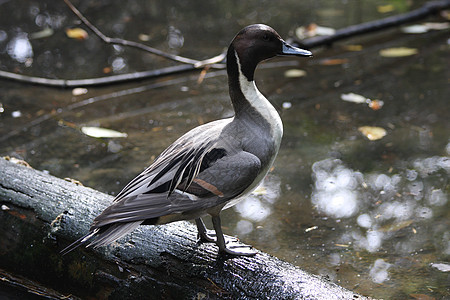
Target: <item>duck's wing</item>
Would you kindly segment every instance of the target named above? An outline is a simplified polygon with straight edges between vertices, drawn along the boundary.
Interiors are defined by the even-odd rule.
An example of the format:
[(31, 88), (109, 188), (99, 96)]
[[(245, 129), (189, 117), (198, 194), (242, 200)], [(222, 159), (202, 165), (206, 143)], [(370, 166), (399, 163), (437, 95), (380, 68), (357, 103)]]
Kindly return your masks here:
[[(260, 160), (254, 155), (245, 151), (241, 151), (230, 155), (225, 154), (216, 160), (205, 163), (194, 161), (188, 169), (181, 164), (177, 168), (185, 168), (184, 173), (187, 173), (172, 192), (171, 187), (173, 179), (157, 187), (156, 190), (137, 188), (130, 193), (122, 195), (120, 200), (115, 202), (93, 221), (91, 230), (114, 223), (126, 223), (140, 221), (149, 224), (160, 224), (178, 220), (187, 219), (194, 214), (201, 214), (207, 210), (220, 205), (244, 193), (257, 177), (261, 166)], [(202, 156), (203, 160), (208, 159), (211, 154), (224, 153), (222, 148), (212, 148), (207, 155)], [(172, 173), (177, 174), (178, 169)], [(193, 170), (198, 168), (200, 171)]]
[[(90, 232), (61, 251), (65, 254), (84, 244), (88, 246), (97, 247), (107, 245), (134, 230), (143, 223), (150, 224), (159, 224), (179, 220), (192, 218), (192, 215), (201, 214), (214, 207), (220, 207), (230, 200), (243, 194), (254, 182), (261, 168), (261, 162), (255, 155), (242, 151), (228, 155), (223, 148), (213, 148), (204, 155), (196, 155), (188, 151), (190, 159), (187, 167), (184, 158), (175, 163), (171, 161), (154, 170), (160, 170), (154, 174), (147, 170), (141, 174), (135, 179), (118, 195), (118, 199), (93, 221)], [(153, 182), (155, 177), (165, 178), (166, 174), (180, 174), (172, 178), (168, 177), (168, 181), (158, 186)], [(171, 189), (172, 182), (178, 182), (180, 176), (182, 181), (175, 189)], [(164, 174), (159, 175), (162, 170), (166, 170)], [(170, 164), (173, 168), (167, 168)]]
[(244, 193), (255, 180), (261, 167), (261, 162), (255, 155), (241, 150), (232, 150), (226, 145), (220, 145), (220, 138), (208, 133), (208, 127), (201, 126), (190, 132), (171, 145), (157, 158), (155, 162), (130, 182), (116, 197), (113, 204), (103, 211), (93, 222), (89, 233), (64, 249), (62, 253), (68, 253), (80, 245), (85, 244), (96, 247), (108, 244), (134, 230), (141, 224), (158, 224), (196, 217), (213, 207), (219, 206)]

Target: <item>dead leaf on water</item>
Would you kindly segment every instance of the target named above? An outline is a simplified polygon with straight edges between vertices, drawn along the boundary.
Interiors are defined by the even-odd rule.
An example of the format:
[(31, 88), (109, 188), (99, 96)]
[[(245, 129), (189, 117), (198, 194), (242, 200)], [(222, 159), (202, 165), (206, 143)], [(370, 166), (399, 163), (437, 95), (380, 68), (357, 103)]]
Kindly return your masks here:
[(72, 91), (72, 95), (77, 96), (82, 95), (87, 93), (89, 91), (85, 88), (74, 88)]
[(348, 93), (346, 94), (341, 94), (341, 100), (342, 100), (355, 103), (367, 103), (367, 102), (369, 99), (368, 98), (358, 94), (352, 93)]
[(252, 193), (254, 195), (266, 195), (267, 193), (267, 189), (262, 185), (261, 185), (255, 189)]
[(369, 100), (368, 106), (373, 110), (377, 110), (381, 109), (384, 104), (384, 102), (380, 100)]
[(363, 127), (359, 127), (358, 130), (371, 141), (378, 140), (384, 137), (387, 133), (385, 129), (380, 127), (366, 126), (361, 126)]
[(164, 129), (162, 128), (164, 127), (153, 127), (152, 130), (154, 132), (158, 132)]
[(413, 220), (405, 220), (407, 221), (397, 222), (399, 223), (389, 224), (384, 226), (379, 229), (379, 231), (384, 232), (391, 232), (398, 231), (406, 227), (407, 227), (413, 223)]
[(306, 71), (298, 69), (289, 69), (291, 70), (287, 70), (284, 74), (285, 77), (290, 78), (294, 78), (303, 77), (307, 75)]
[(429, 296), (425, 294), (410, 294), (411, 297), (418, 300), (437, 300), (433, 297)]
[(295, 31), (296, 36), (300, 39), (302, 39), (315, 36), (327, 36), (335, 34), (336, 30), (333, 28), (328, 27), (320, 26), (314, 23), (311, 23), (310, 25), (298, 27)]
[(389, 48), (383, 49), (379, 51), (379, 55), (383, 57), (404, 57), (414, 55), (418, 53), (418, 49), (414, 48), (402, 47), (397, 47), (393, 48)]
[(146, 42), (150, 40), (150, 35), (146, 34), (139, 34), (138, 36), (139, 40)]
[(310, 227), (306, 229), (305, 230), (306, 233), (319, 228), (317, 227), (319, 226), (314, 226)]
[(377, 11), (380, 13), (386, 13), (394, 11), (395, 7), (393, 6), (395, 5), (389, 4), (385, 5), (381, 5), (377, 6)]
[(362, 45), (347, 45), (343, 46), (344, 49), (350, 51), (360, 51), (364, 48), (363, 47)]
[(48, 27), (40, 31), (36, 32), (30, 34), (30, 39), (39, 39), (49, 37), (54, 34), (54, 30), (51, 28)]
[(77, 128), (77, 125), (75, 123), (66, 121), (62, 119), (58, 121), (58, 125), (61, 126), (66, 126), (72, 128)]
[(450, 28), (450, 24), (446, 22), (440, 22), (442, 23), (436, 22), (426, 22), (428, 23), (418, 24), (402, 27), (401, 30), (402, 32), (410, 34), (418, 34), (425, 33), (431, 30), (444, 30)]
[(74, 39), (80, 40), (84, 40), (88, 38), (88, 34), (84, 29), (78, 28), (68, 28), (67, 30), (66, 28), (66, 33), (67, 37)]
[(349, 62), (349, 60), (344, 58), (345, 59), (325, 59), (320, 61), (320, 64), (323, 65), (339, 65), (344, 64)]
[(342, 100), (355, 103), (365, 103), (373, 110), (377, 110), (381, 109), (384, 104), (384, 102), (380, 100), (372, 100), (364, 96), (357, 94), (353, 93), (350, 93), (346, 94), (341, 94), (341, 100)]
[(429, 30), (425, 27), (427, 26), (416, 24), (418, 25), (414, 25), (403, 27), (401, 29), (402, 32), (412, 34), (418, 34), (425, 33)]
[(439, 271), (446, 272), (450, 272), (450, 264), (442, 263), (431, 263), (431, 266), (439, 270)]
[(292, 103), (287, 101), (282, 103), (282, 108), (285, 109), (290, 109), (292, 107)]
[(127, 134), (110, 129), (103, 128), (99, 127), (92, 127), (84, 126), (86, 127), (81, 127), (81, 130), (85, 135), (97, 138), (120, 138), (127, 137)]
[(315, 12), (317, 15), (323, 18), (327, 18), (343, 16), (345, 12), (343, 9), (327, 8), (320, 9), (320, 8), (315, 11)]

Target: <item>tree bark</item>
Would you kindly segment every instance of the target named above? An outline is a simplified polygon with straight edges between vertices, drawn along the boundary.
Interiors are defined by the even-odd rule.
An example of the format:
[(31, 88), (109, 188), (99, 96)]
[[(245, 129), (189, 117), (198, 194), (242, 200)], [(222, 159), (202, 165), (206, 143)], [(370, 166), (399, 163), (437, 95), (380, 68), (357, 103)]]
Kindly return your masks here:
[(107, 247), (95, 250), (80, 248), (63, 257), (58, 253), (62, 248), (87, 232), (91, 221), (111, 202), (112, 197), (92, 189), (54, 177), (43, 172), (0, 158), (0, 268), (16, 276), (26, 278), (70, 297), (122, 299), (129, 298), (152, 299), (189, 299), (216, 298), (249, 299), (365, 299), (356, 294), (318, 276), (312, 275), (288, 263), (262, 252), (252, 257), (225, 257), (218, 255), (218, 247), (209, 243), (198, 244), (195, 226), (187, 222), (180, 222), (159, 226), (142, 226), (132, 234)]

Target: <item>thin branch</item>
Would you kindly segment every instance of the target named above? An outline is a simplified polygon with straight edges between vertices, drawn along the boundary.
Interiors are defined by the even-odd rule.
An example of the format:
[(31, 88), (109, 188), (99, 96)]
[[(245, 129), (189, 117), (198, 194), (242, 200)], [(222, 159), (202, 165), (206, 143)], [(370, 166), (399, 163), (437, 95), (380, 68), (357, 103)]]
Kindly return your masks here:
[[(110, 44), (114, 44), (132, 47), (140, 49), (145, 51), (174, 61), (183, 63), (188, 64), (202, 66), (206, 64), (201, 61), (170, 54), (149, 46), (136, 42), (122, 39), (118, 38), (111, 38), (106, 36), (85, 17), (83, 15), (69, 0), (64, 0), (67, 6), (71, 9), (74, 14), (76, 14), (81, 21), (100, 38), (106, 43)], [(220, 62), (218, 61), (213, 61), (213, 63)]]
[(383, 29), (400, 25), (421, 19), (433, 14), (435, 14), (442, 10), (450, 8), (450, 0), (439, 0), (437, 1), (431, 1), (426, 3), (421, 7), (406, 13), (389, 17), (383, 19), (350, 26), (336, 31), (335, 34), (327, 36), (318, 36), (306, 39), (307, 40), (300, 40), (293, 38), (294, 42), (301, 47), (310, 48), (326, 45), (330, 45), (334, 42), (347, 38), (371, 32), (379, 31)]
[[(212, 58), (201, 61), (191, 59), (169, 54), (142, 44), (116, 38), (110, 38), (106, 36), (86, 19), (72, 4), (69, 0), (64, 0), (69, 7), (80, 19), (80, 20), (105, 42), (124, 45), (133, 47), (180, 62), (188, 64), (148, 71), (138, 72), (91, 79), (67, 80), (51, 79), (22, 75), (4, 71), (0, 71), (0, 77), (17, 81), (41, 85), (62, 87), (93, 86), (110, 84), (137, 80), (194, 70), (209, 65), (211, 68), (222, 69), (226, 68), (224, 64), (218, 63), (223, 61), (225, 57), (225, 52)], [(301, 46), (309, 49), (323, 45), (329, 45), (336, 41), (360, 34), (376, 31), (421, 19), (450, 7), (450, 0), (439, 0), (425, 3), (422, 7), (404, 14), (394, 16), (383, 19), (347, 27), (339, 30), (333, 35), (315, 37), (300, 41), (293, 38), (293, 42)]]
[[(86, 79), (65, 80), (63, 79), (52, 79), (23, 75), (0, 70), (0, 77), (17, 81), (34, 84), (55, 87), (64, 87), (68, 88), (84, 86), (96, 86), (127, 82), (162, 76), (194, 70), (197, 69), (195, 65), (185, 64), (187, 65), (179, 65), (153, 70), (115, 75), (106, 77)], [(214, 64), (210, 66), (216, 69), (225, 69), (225, 64)]]
[[(193, 79), (185, 76), (169, 80), (155, 82), (150, 84), (140, 86), (117, 91), (92, 97), (87, 98), (58, 109), (49, 112), (44, 114), (16, 129), (10, 131), (0, 136), (0, 143), (1, 143), (19, 134), (52, 118), (61, 118), (65, 113), (96, 103), (130, 95), (144, 92), (150, 90), (173, 85), (177, 85)], [(220, 71), (210, 72), (204, 76), (210, 78), (217, 76), (224, 76), (223, 70)], [(188, 67), (190, 65), (183, 65), (184, 67)]]

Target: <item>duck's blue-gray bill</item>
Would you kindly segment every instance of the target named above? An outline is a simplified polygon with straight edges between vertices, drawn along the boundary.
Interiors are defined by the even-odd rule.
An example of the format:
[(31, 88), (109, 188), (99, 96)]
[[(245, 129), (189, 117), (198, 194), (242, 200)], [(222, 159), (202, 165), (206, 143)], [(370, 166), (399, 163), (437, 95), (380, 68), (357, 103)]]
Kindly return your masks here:
[(312, 56), (312, 52), (311, 52), (307, 50), (298, 48), (290, 45), (286, 43), (283, 43), (281, 55), (287, 55), (306, 56)]

